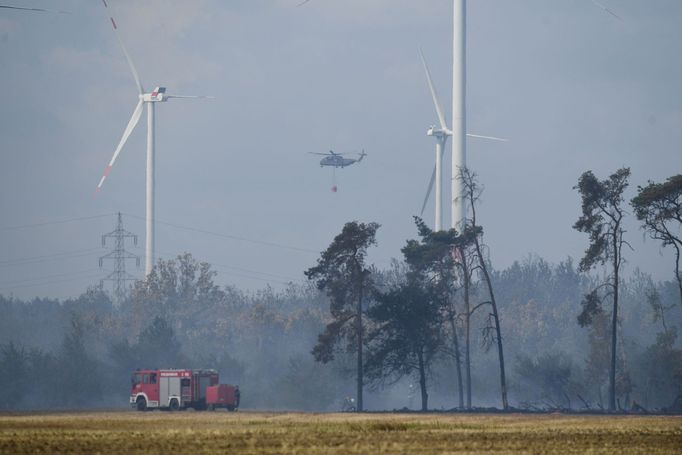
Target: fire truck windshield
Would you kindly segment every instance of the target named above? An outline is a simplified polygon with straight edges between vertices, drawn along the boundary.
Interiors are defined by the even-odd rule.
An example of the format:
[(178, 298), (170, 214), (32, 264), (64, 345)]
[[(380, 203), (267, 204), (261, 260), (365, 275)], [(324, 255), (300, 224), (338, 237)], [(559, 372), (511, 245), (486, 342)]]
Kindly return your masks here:
[(133, 374), (131, 377), (131, 384), (134, 388), (134, 386), (141, 383), (142, 381), (142, 375), (138, 374)]

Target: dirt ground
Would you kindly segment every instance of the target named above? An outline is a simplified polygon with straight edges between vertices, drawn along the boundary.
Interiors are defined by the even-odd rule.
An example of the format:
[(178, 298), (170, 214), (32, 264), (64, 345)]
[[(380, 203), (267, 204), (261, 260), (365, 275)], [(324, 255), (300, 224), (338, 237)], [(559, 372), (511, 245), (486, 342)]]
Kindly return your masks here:
[(519, 453), (682, 453), (682, 417), (660, 416), (607, 416), (483, 414), (339, 414), (240, 412), (152, 412), (116, 411), (112, 412), (65, 412), (0, 414), (0, 453), (173, 453), (286, 454), (418, 454), (510, 452)]

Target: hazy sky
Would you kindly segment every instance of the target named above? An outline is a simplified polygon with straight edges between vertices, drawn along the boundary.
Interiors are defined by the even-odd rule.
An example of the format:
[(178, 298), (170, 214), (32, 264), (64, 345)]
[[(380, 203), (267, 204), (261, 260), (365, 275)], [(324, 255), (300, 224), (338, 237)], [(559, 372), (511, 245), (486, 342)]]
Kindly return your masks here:
[[(416, 49), (423, 48), (449, 116), (452, 30), (451, 0), (314, 0), (297, 9), (298, 0), (108, 0), (146, 89), (163, 84), (171, 93), (215, 95), (216, 100), (174, 100), (157, 106), (157, 217), (161, 222), (271, 243), (266, 245), (158, 224), (157, 251), (165, 257), (186, 251), (217, 266), (219, 283), (253, 289), (299, 279), (348, 220), (375, 221), (382, 224), (371, 260), (383, 268), (416, 233), (412, 218), (419, 211), (433, 163), (435, 141), (424, 133), (437, 121)], [(633, 168), (629, 197), (650, 178), (659, 181), (682, 170), (682, 3), (678, 0), (600, 0), (623, 19), (619, 21), (588, 0), (472, 0), (468, 2), (468, 132), (508, 137), (508, 144), (468, 140), (468, 162), (486, 187), (479, 213), (495, 267), (503, 268), (533, 252), (555, 263), (569, 255), (580, 258), (588, 238), (570, 228), (579, 215), (580, 199), (573, 187), (582, 172), (591, 168), (602, 179), (623, 165)], [(114, 212), (123, 211), (125, 226), (140, 236), (139, 246), (130, 250), (143, 255), (146, 119), (140, 121), (98, 197), (92, 193), (137, 102), (136, 87), (99, 0), (17, 0), (3, 4), (71, 11), (69, 15), (0, 10), (0, 293), (20, 296), (74, 296), (106, 273), (97, 269), (101, 234), (114, 229)], [(672, 279), (672, 258), (630, 222), (627, 236), (636, 251), (627, 253), (629, 271), (638, 266), (660, 279)], [(338, 193), (331, 193), (332, 170), (318, 167), (319, 158), (308, 152), (358, 152), (364, 148), (369, 155), (361, 164), (337, 171)], [(89, 217), (67, 223), (17, 228), (11, 227)], [(424, 217), (432, 224), (432, 203)]]

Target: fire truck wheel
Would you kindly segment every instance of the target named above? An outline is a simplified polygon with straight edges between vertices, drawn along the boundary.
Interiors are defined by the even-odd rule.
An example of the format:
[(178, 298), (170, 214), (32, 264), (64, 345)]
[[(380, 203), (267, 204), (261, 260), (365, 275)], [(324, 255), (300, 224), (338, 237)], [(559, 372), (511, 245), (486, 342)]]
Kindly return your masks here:
[(172, 399), (169, 404), (169, 410), (172, 411), (178, 411), (179, 409), (179, 404), (177, 399)]
[(147, 409), (147, 403), (145, 398), (143, 397), (141, 397), (137, 399), (136, 404), (136, 409), (139, 411), (146, 411)]

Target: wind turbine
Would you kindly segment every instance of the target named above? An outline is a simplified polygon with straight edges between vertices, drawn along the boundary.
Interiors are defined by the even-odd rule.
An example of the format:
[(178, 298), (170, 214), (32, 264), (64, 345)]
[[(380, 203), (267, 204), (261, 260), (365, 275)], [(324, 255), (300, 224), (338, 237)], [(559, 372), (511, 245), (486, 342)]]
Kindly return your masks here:
[[(110, 15), (110, 20), (117, 39), (125, 56), (134, 78), (138, 91), (138, 102), (109, 163), (105, 169), (103, 175), (98, 184), (96, 191), (100, 191), (125, 143), (140, 120), (143, 108), (146, 104), (147, 110), (147, 144), (146, 167), (146, 216), (145, 223), (146, 227), (145, 250), (145, 277), (151, 272), (155, 258), (155, 227), (154, 223), (155, 203), (155, 167), (154, 163), (155, 155), (155, 103), (165, 102), (173, 98), (189, 98), (193, 99), (204, 98), (213, 98), (208, 96), (191, 96), (166, 94), (166, 87), (156, 87), (152, 92), (145, 92), (142, 85), (137, 71), (118, 33), (117, 23)], [(104, 6), (108, 9), (107, 0), (102, 0)]]
[[(438, 117), (440, 128), (432, 125), (427, 131), (427, 135), (436, 138), (436, 157), (435, 164), (425, 198), (422, 205), (421, 212), (422, 216), (435, 182), (435, 231), (442, 231), (442, 159), (445, 151), (445, 147), (447, 140), (452, 134), (452, 130), (448, 127), (444, 112), (434, 85), (432, 79), (430, 71), (422, 51), (420, 48), (419, 52), (434, 105)], [(508, 140), (506, 139), (490, 136), (467, 133), (467, 137), (477, 138), (505, 142)]]

